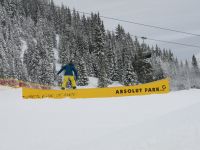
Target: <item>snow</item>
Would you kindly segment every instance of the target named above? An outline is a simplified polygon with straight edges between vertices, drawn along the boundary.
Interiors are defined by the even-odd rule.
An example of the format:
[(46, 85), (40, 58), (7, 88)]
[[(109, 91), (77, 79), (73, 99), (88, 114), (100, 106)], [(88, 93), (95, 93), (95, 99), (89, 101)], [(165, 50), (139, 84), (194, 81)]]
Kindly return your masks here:
[(58, 62), (59, 58), (58, 60), (58, 49), (54, 48), (53, 49), (55, 57), (55, 61), (57, 61), (55, 63), (56, 71), (59, 71), (61, 69), (62, 65), (59, 63)]
[(98, 87), (98, 78), (93, 77), (89, 77), (89, 81), (87, 82), (90, 83), (86, 86), (80, 86), (76, 87), (79, 89), (84, 88), (94, 88)]
[(155, 95), (117, 98), (101, 99), (69, 100), (71, 99), (59, 100), (49, 100), (49, 99), (34, 101), (26, 101), (21, 98), (21, 89), (15, 89), (0, 87), (0, 111), (0, 150), (7, 150), (53, 150), (57, 149), (62, 150), (120, 150), (168, 150), (199, 150), (200, 148), (200, 99), (200, 90), (194, 90), (174, 92), (164, 95)]
[(0, 92), (3, 91), (11, 89), (12, 89), (14, 88), (4, 86), (0, 86)]
[(117, 81), (115, 81), (110, 85), (107, 87), (117, 87), (124, 86)]
[(24, 54), (27, 50), (28, 49), (27, 42), (21, 39), (21, 44), (22, 42), (21, 49), (21, 55), (20, 57), (23, 61), (24, 55)]
[(55, 48), (53, 48), (55, 60), (57, 61), (55, 63), (56, 71), (59, 71), (60, 70), (62, 65), (59, 63), (58, 64), (59, 56), (59, 52), (58, 51), (59, 47), (59, 43), (60, 39), (59, 40), (59, 36), (57, 33), (56, 38), (57, 44), (56, 42), (57, 47)]
[[(79, 89), (84, 88), (98, 88), (98, 78), (94, 77), (89, 77), (89, 82), (87, 83), (90, 83), (86, 86), (80, 86), (76, 87)], [(108, 86), (109, 87), (118, 87), (122, 86), (118, 81), (114, 81), (113, 83)]]
[[(86, 86), (80, 86), (76, 87), (79, 89), (84, 88), (97, 88), (98, 86), (98, 78), (93, 77), (89, 77), (89, 82), (87, 83), (90, 83)], [(118, 82), (116, 81), (114, 82), (110, 85), (107, 87), (116, 87), (123, 86)]]

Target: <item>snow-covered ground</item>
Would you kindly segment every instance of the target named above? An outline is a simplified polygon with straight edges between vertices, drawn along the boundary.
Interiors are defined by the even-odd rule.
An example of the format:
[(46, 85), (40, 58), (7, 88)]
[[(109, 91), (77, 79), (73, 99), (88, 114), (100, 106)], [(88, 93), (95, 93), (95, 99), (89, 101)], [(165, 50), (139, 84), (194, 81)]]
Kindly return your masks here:
[(0, 150), (200, 150), (200, 116), (200, 90), (195, 90), (175, 92), (164, 95), (156, 95), (132, 97), (101, 99), (69, 100), (71, 99), (57, 100), (50, 100), (26, 101), (21, 98), (21, 89), (15, 89), (0, 87), (0, 111)]
[[(89, 77), (89, 82), (87, 83), (90, 83), (86, 86), (80, 86), (76, 87), (79, 89), (84, 88), (97, 88), (98, 86), (98, 78), (93, 77)], [(110, 87), (116, 87), (123, 86), (117, 81), (113, 81), (111, 85), (107, 86)]]

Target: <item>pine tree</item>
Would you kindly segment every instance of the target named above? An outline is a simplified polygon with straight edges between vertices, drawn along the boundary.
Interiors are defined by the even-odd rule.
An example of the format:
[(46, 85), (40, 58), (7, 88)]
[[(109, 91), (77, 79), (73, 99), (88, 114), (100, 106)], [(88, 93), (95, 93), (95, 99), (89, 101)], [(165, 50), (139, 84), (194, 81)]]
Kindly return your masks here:
[(195, 56), (196, 55), (193, 55), (192, 60), (191, 77), (192, 75), (191, 80), (191, 84), (192, 88), (200, 88), (200, 72), (197, 60)]
[(124, 71), (123, 77), (123, 81), (125, 86), (136, 85), (138, 82), (137, 76), (134, 71), (134, 69), (131, 63), (132, 62), (128, 63)]
[(35, 45), (34, 41), (30, 40), (31, 41), (27, 41), (28, 48), (24, 55), (24, 57), (23, 62), (27, 69), (27, 71), (30, 81), (35, 83), (39, 83), (38, 76), (39, 74), (38, 73), (39, 67), (38, 69), (39, 65), (39, 60), (40, 58), (39, 51), (40, 50), (36, 49), (36, 43)]
[(6, 57), (5, 46), (4, 48), (4, 43), (2, 43), (3, 41), (1, 38), (1, 32), (0, 34), (0, 78), (8, 78), (9, 77), (8, 73), (10, 68), (9, 67), (8, 62)]
[(187, 59), (185, 62), (184, 68), (185, 72), (186, 80), (187, 89), (190, 89), (191, 87), (191, 82), (190, 84), (191, 78), (191, 72)]
[(198, 63), (196, 58), (195, 55), (193, 55), (192, 60), (192, 66), (195, 73), (196, 74), (198, 75), (200, 73)]
[(99, 26), (97, 25), (96, 24), (95, 31), (95, 40), (94, 38), (95, 45), (95, 49), (94, 53), (98, 63), (98, 75), (97, 73), (98, 77), (98, 87), (106, 87), (108, 83), (106, 71), (105, 66), (106, 66), (105, 61), (104, 44), (104, 35), (101, 30)]
[(64, 64), (68, 63), (69, 57), (70, 59), (70, 37), (69, 37), (71, 33), (71, 32), (70, 28), (66, 28), (66, 30), (64, 30), (64, 32), (60, 35), (59, 50), (59, 60), (60, 58), (59, 62), (63, 65), (66, 65)]
[[(4, 35), (6, 35), (5, 31), (6, 25), (5, 27), (6, 23), (5, 18), (6, 17), (6, 13), (4, 8), (0, 5), (0, 77), (3, 78), (7, 78), (9, 77), (9, 73), (8, 75), (10, 69), (8, 63), (7, 53), (7, 49), (5, 39), (6, 36)], [(3, 4), (3, 0), (1, 3)]]
[(80, 86), (87, 86), (88, 84), (89, 78), (88, 80), (87, 72), (84, 60), (82, 59), (84, 58), (82, 58), (79, 64), (78, 71), (79, 75), (78, 84)]
[(47, 24), (48, 23), (44, 21), (46, 20), (40, 19), (39, 18), (37, 25), (37, 31), (38, 31), (36, 35), (37, 40), (37, 44), (36, 49), (38, 49), (39, 53), (39, 60), (38, 73), (38, 77), (39, 83), (43, 84), (52, 85), (53, 85), (54, 81), (54, 61), (53, 44), (51, 40), (53, 39), (48, 39), (48, 33), (47, 35), (48, 29), (46, 33), (44, 28), (45, 28)]
[(150, 63), (150, 60), (145, 58), (143, 57), (145, 56), (143, 56), (147, 49), (146, 45), (144, 43), (141, 45), (142, 46), (138, 48), (136, 57), (134, 62), (133, 63), (134, 68), (136, 73), (138, 77), (138, 81), (141, 83), (145, 83), (152, 82), (153, 80), (153, 69)]
[(161, 65), (162, 64), (161, 57), (158, 55), (160, 55), (158, 51), (157, 46), (155, 51), (154, 51), (150, 60), (152, 66), (153, 72), (153, 80), (157, 80), (164, 79), (165, 75), (164, 77), (164, 72)]
[(115, 63), (115, 59), (114, 48), (114, 43), (112, 43), (112, 38), (113, 38), (110, 32), (109, 31), (106, 37), (105, 46), (105, 58), (106, 56), (105, 60), (106, 62), (104, 63), (108, 64), (106, 66), (106, 72), (108, 76), (108, 78), (112, 80), (113, 78), (114, 73), (115, 71), (114, 72), (115, 66), (114, 67)]
[(4, 6), (4, 0), (0, 0), (0, 5)]
[(125, 63), (124, 60), (126, 60), (125, 55), (126, 50), (127, 52), (127, 48), (125, 44), (126, 43), (125, 38), (125, 32), (123, 28), (121, 27), (123, 26), (118, 25), (116, 29), (116, 54), (117, 70), (118, 68), (117, 73), (117, 75), (119, 79), (119, 82), (123, 83), (123, 72)]
[(187, 80), (186, 71), (185, 67), (182, 62), (182, 60), (179, 66), (178, 65), (176, 80), (177, 84), (176, 82), (177, 90), (182, 90), (190, 88), (189, 87)]

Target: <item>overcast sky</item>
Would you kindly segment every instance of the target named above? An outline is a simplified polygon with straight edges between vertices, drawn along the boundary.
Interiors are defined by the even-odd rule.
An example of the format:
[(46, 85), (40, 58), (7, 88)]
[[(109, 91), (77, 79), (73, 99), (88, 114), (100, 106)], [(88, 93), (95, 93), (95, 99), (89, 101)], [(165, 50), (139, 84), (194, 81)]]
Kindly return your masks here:
[[(63, 4), (72, 8), (85, 12), (100, 12), (100, 15), (132, 21), (153, 25), (180, 30), (193, 33), (200, 34), (200, 0), (54, 0), (57, 5)], [(131, 34), (141, 36), (145, 36), (151, 38), (170, 41), (179, 42), (187, 44), (191, 44), (200, 45), (200, 37), (196, 37), (172, 32), (154, 29), (149, 28), (121, 22), (111, 20), (103, 19), (105, 24), (106, 29), (114, 30), (117, 24), (121, 24), (125, 29), (125, 30)], [(172, 49), (175, 54), (181, 59), (190, 58), (193, 54), (200, 53), (200, 49), (196, 48), (191, 48), (174, 45), (160, 43), (156, 42), (160, 47), (164, 47)], [(149, 44), (156, 44), (154, 41)]]

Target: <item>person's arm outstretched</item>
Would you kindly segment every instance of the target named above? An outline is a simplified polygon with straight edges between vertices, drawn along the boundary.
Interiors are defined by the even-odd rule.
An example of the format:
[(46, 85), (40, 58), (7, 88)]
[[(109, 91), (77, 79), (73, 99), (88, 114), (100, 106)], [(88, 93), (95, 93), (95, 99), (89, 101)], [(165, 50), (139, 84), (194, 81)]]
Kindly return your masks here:
[(63, 66), (57, 74), (58, 75), (64, 70), (65, 66)]

